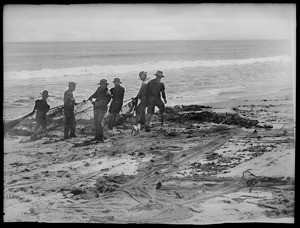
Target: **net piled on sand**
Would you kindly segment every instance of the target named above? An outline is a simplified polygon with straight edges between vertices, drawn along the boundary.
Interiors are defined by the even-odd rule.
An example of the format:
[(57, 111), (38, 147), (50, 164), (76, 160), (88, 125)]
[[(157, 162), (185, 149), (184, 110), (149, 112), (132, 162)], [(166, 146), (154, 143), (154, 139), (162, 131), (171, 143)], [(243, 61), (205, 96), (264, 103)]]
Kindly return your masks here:
[(221, 179), (205, 177), (206, 178), (198, 178), (190, 177), (180, 178), (173, 175), (177, 172), (184, 169), (186, 164), (196, 159), (199, 154), (209, 153), (214, 151), (223, 145), (231, 136), (228, 133), (222, 134), (204, 145), (195, 148), (174, 153), (169, 152), (154, 160), (154, 158), (148, 162), (140, 163), (138, 173), (134, 176), (104, 176), (97, 179), (96, 183), (97, 189), (100, 194), (99, 199), (108, 203), (114, 198), (118, 198), (121, 194), (123, 197), (128, 197), (134, 201), (135, 205), (129, 209), (129, 211), (136, 212), (137, 216), (131, 215), (129, 219), (124, 216), (121, 220), (128, 222), (132, 221), (139, 222), (145, 222), (162, 221), (166, 222), (184, 219), (191, 217), (195, 213), (202, 213), (197, 204), (209, 199), (236, 191), (245, 186), (241, 178), (225, 178)]
[(205, 201), (236, 192), (242, 189), (251, 191), (253, 187), (267, 187), (281, 185), (288, 183), (288, 180), (281, 180), (278, 178), (259, 177), (254, 175), (244, 174), (240, 177), (226, 177), (191, 175), (183, 177), (177, 177), (176, 173), (185, 169), (189, 165), (201, 158), (201, 155), (206, 154), (205, 156), (211, 155), (231, 138), (242, 131), (239, 128), (230, 126), (220, 125), (214, 125), (209, 129), (205, 129), (206, 133), (214, 136), (208, 142), (197, 147), (185, 150), (169, 152), (161, 152), (160, 156), (147, 162), (140, 163), (136, 176), (105, 176), (97, 179), (97, 183), (100, 201), (109, 204), (118, 204), (120, 208), (123, 206), (120, 201), (125, 198), (130, 200), (135, 205), (128, 209), (135, 214), (118, 215), (120, 222), (171, 222), (177, 220), (186, 219), (194, 215), (192, 213), (201, 213), (201, 203)]

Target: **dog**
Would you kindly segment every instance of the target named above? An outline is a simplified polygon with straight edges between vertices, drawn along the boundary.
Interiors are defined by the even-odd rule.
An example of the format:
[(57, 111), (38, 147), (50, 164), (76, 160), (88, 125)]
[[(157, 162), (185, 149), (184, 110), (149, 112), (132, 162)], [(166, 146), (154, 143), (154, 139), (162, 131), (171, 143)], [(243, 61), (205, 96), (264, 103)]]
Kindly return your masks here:
[(131, 128), (131, 135), (135, 135), (139, 134), (139, 133), (141, 129), (141, 124), (133, 124)]

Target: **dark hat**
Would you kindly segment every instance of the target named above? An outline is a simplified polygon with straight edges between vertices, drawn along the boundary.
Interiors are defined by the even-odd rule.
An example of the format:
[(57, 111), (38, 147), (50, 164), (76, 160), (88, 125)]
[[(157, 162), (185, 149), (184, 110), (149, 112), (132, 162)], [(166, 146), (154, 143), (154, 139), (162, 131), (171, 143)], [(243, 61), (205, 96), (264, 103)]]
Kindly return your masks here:
[(71, 81), (67, 84), (72, 85), (74, 85), (79, 84), (74, 82), (75, 81)]
[(158, 70), (157, 73), (156, 73), (153, 75), (164, 77), (163, 72)]
[(147, 72), (143, 71), (142, 70), (139, 74), (139, 78), (140, 77), (147, 74)]
[(100, 85), (108, 85), (109, 84), (106, 79), (101, 79), (99, 83), (97, 84)]
[(45, 90), (41, 93), (43, 97), (44, 95), (48, 97), (51, 96), (47, 94), (50, 93), (46, 90)]
[(120, 79), (118, 78), (114, 78), (113, 83), (117, 84), (121, 84), (122, 83)]

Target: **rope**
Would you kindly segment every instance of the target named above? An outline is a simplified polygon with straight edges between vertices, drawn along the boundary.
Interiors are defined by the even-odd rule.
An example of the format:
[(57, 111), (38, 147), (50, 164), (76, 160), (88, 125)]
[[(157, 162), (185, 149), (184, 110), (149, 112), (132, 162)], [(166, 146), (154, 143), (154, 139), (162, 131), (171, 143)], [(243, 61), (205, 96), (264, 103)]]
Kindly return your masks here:
[[(128, 105), (130, 105), (128, 104), (132, 101), (129, 102), (126, 104), (122, 106), (122, 108)], [(123, 101), (126, 102), (128, 101)], [(131, 100), (131, 99), (130, 98), (130, 100)]]
[(232, 116), (229, 116), (219, 124), (223, 124), (226, 120), (230, 118)]
[(60, 105), (49, 109), (49, 112), (51, 110), (63, 108), (64, 105)]
[(295, 127), (289, 124), (285, 124), (278, 130), (282, 130), (285, 126), (289, 126), (293, 128), (295, 128)]
[(122, 101), (125, 102), (132, 100), (132, 98), (129, 99)]

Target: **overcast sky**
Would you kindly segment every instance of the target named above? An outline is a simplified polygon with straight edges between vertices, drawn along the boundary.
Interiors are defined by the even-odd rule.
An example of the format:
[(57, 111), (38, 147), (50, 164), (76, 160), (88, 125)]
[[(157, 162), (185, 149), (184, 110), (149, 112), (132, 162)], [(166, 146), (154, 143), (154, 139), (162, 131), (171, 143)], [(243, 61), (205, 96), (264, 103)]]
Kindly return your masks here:
[(223, 39), (287, 39), (294, 38), (296, 25), (296, 6), (291, 4), (172, 4), (95, 4), (90, 5), (8, 5), (4, 6), (3, 20), (4, 42), (51, 41), (84, 41), (137, 40), (200, 40)]

